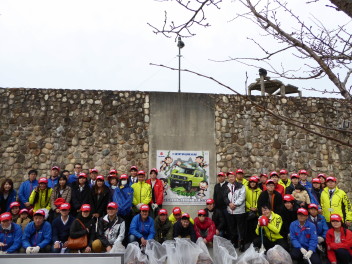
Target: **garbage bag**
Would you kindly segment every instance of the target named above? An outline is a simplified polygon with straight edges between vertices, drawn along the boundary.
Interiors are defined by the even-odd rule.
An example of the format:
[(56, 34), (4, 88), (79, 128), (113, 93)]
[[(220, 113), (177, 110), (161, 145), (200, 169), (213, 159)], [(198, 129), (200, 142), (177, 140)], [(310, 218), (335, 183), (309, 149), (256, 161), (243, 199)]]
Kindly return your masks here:
[(203, 252), (201, 248), (198, 245), (187, 238), (175, 238), (176, 242), (176, 251), (178, 258), (178, 263), (181, 264), (190, 264), (197, 263), (198, 258), (199, 254)]
[(124, 253), (126, 249), (125, 248), (122, 244), (123, 243), (118, 243), (114, 244), (112, 248), (109, 252), (110, 253)]
[(156, 241), (152, 239), (147, 241), (146, 250), (145, 252), (148, 257), (150, 263), (157, 264), (164, 264), (166, 263), (167, 253), (166, 248)]
[(178, 264), (178, 258), (176, 250), (176, 241), (174, 240), (167, 240), (163, 242), (162, 246), (165, 247), (167, 255), (167, 264)]
[(275, 245), (274, 247), (268, 250), (266, 255), (267, 259), (270, 264), (292, 264), (293, 262), (290, 255), (284, 248), (279, 245)]
[(254, 248), (253, 244), (251, 244), (249, 248), (240, 256), (237, 263), (240, 264), (269, 264), (264, 253), (258, 253)]
[(147, 256), (141, 252), (138, 242), (131, 242), (133, 243), (129, 243), (126, 249), (124, 257), (124, 264), (149, 264), (149, 262)]
[(237, 252), (236, 251), (234, 247), (230, 241), (222, 237), (218, 236), (215, 235), (213, 239), (213, 251), (214, 263), (218, 264), (219, 263), (224, 263), (228, 264), (235, 263), (238, 258)]
[(206, 245), (203, 240), (203, 238), (199, 237), (196, 242), (196, 243), (200, 249), (203, 251), (199, 254), (197, 264), (212, 264), (213, 262), (213, 261), (209, 253), (209, 251)]

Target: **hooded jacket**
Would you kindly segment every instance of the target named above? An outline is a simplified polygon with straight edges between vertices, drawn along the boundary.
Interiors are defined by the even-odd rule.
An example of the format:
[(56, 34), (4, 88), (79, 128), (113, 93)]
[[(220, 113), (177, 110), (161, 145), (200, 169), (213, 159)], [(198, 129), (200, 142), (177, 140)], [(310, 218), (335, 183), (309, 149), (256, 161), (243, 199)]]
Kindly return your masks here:
[(5, 229), (4, 230), (0, 224), (0, 242), (1, 242), (7, 245), (2, 247), (1, 246), (1, 250), (6, 252), (9, 253), (13, 253), (19, 250), (22, 244), (22, 228), (18, 225), (14, 223), (11, 223), (11, 225), (10, 230)]
[(34, 222), (30, 222), (26, 227), (23, 233), (22, 242), (22, 247), (26, 249), (28, 247), (33, 247), (38, 246), (41, 248), (43, 248), (50, 244), (52, 239), (52, 229), (50, 223), (46, 221), (44, 221), (42, 225), (37, 229)]
[(131, 211), (133, 198), (133, 192), (134, 192), (130, 185), (126, 184), (127, 185), (122, 185), (116, 188), (115, 190), (112, 198), (113, 202), (117, 203), (119, 207), (118, 210), (118, 215), (124, 216), (128, 215)]

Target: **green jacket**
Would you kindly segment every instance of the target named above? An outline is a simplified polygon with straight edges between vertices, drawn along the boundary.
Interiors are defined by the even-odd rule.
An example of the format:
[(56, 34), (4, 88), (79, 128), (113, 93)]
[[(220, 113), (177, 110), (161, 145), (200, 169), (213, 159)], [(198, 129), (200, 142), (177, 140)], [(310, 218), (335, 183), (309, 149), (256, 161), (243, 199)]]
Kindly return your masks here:
[(38, 185), (32, 192), (29, 198), (29, 203), (34, 207), (33, 210), (35, 212), (39, 209), (45, 208), (49, 210), (51, 209), (51, 206), (50, 201), (52, 193), (52, 189), (51, 188), (47, 188), (44, 190), (40, 190)]
[(330, 215), (333, 214), (338, 214), (342, 217), (343, 221), (346, 216), (346, 221), (352, 221), (352, 215), (351, 204), (348, 197), (345, 192), (337, 187), (335, 187), (335, 190), (331, 200), (330, 201), (330, 196), (328, 187), (325, 187), (322, 192), (320, 200), (321, 202), (322, 213), (325, 218), (327, 222), (330, 222)]
[(152, 198), (152, 192), (151, 185), (145, 182), (138, 182), (133, 184), (132, 184), (131, 188), (132, 187), (134, 191), (133, 196), (133, 205), (135, 206), (141, 203), (144, 204), (148, 205), (150, 202)]
[(155, 230), (156, 234), (154, 239), (155, 239), (157, 242), (162, 243), (166, 240), (172, 240), (173, 238), (173, 225), (167, 216), (165, 223), (162, 224), (160, 220), (159, 216), (157, 216), (154, 221)]

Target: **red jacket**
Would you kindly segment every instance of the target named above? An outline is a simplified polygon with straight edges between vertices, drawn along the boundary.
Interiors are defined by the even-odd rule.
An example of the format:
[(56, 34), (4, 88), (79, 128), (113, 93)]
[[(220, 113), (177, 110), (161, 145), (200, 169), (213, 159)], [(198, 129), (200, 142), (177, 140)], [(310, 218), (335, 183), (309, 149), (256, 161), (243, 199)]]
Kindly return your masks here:
[(194, 227), (196, 235), (197, 238), (202, 237), (201, 232), (202, 231), (208, 231), (207, 235), (208, 236), (204, 238), (209, 242), (213, 240), (213, 237), (216, 233), (216, 228), (214, 223), (209, 217), (205, 217), (205, 219), (202, 223), (197, 216), (194, 220)]
[(328, 250), (327, 251), (327, 255), (330, 262), (337, 262), (336, 257), (334, 250), (341, 248), (343, 248), (349, 250), (349, 251), (352, 256), (352, 249), (351, 251), (352, 243), (352, 232), (349, 230), (342, 227), (340, 228), (341, 236), (341, 243), (335, 243), (335, 240), (334, 229), (332, 228), (327, 231), (326, 238), (326, 242)]
[[(152, 186), (151, 179), (149, 179), (145, 182), (151, 185), (153, 194), (151, 195), (155, 197), (155, 203), (159, 204), (157, 205), (162, 205), (164, 200), (164, 191), (163, 182), (157, 178), (155, 183), (154, 185), (154, 189)], [(153, 199), (152, 201), (149, 203), (153, 203)]]
[[(280, 193), (283, 198), (285, 194), (285, 188), (281, 185), (279, 184), (275, 184), (275, 189), (273, 189)], [(266, 189), (266, 184), (264, 184), (263, 186), (263, 190), (264, 192), (267, 188)]]

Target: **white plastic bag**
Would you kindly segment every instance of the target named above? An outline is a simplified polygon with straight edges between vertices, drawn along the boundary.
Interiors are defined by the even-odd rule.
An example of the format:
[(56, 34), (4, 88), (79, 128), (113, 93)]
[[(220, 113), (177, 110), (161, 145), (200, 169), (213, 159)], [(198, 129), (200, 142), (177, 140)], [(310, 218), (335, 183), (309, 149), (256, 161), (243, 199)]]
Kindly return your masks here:
[(152, 239), (147, 241), (146, 250), (145, 252), (148, 257), (150, 263), (155, 264), (164, 264), (166, 263), (167, 255), (166, 247), (161, 245), (161, 244), (156, 241)]
[(213, 239), (213, 251), (214, 263), (218, 264), (219, 263), (224, 263), (228, 264), (235, 263), (238, 258), (237, 252), (236, 251), (234, 247), (230, 241), (222, 237), (218, 236), (215, 235)]
[(110, 253), (124, 253), (126, 249), (125, 248), (122, 244), (123, 243), (115, 243), (112, 248), (109, 252)]
[(267, 259), (270, 264), (291, 264), (293, 263), (290, 255), (284, 248), (279, 245), (275, 245), (275, 246), (267, 251)]
[(176, 242), (176, 251), (178, 258), (178, 263), (181, 264), (193, 264), (197, 263), (198, 258), (199, 254), (203, 252), (201, 248), (198, 245), (187, 238), (175, 238)]
[(163, 242), (162, 246), (165, 247), (167, 255), (167, 264), (178, 264), (178, 257), (176, 251), (176, 241), (172, 240), (167, 240)]
[(200, 249), (203, 251), (199, 254), (197, 264), (212, 264), (213, 262), (213, 261), (209, 253), (209, 251), (205, 243), (204, 242), (202, 237), (199, 237), (196, 242), (196, 243)]
[(251, 244), (249, 248), (239, 257), (237, 264), (269, 264), (264, 254), (265, 253), (258, 253), (254, 248), (253, 244)]
[(141, 252), (138, 242), (133, 242), (128, 244), (124, 257), (124, 264), (148, 264), (149, 262), (147, 256)]

